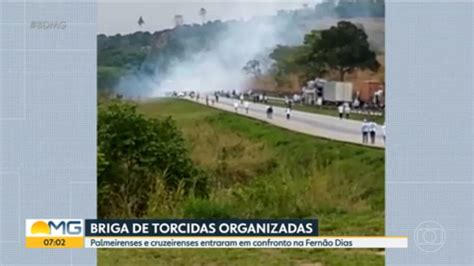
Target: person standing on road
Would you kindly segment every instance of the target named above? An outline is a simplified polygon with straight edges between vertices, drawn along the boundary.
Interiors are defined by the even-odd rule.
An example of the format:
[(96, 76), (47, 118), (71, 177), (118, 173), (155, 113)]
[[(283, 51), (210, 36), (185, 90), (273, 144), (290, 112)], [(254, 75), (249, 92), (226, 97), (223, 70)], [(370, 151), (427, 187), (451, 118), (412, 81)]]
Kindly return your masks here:
[(234, 109), (237, 114), (238, 112), (239, 104), (236, 100), (236, 102), (234, 102)]
[(272, 116), (273, 110), (272, 106), (268, 105), (266, 110), (267, 116), (268, 119), (272, 119)]
[(249, 108), (249, 102), (247, 101), (245, 101), (244, 104), (246, 114), (248, 114)]
[(351, 110), (350, 106), (347, 102), (344, 108), (344, 111), (346, 119), (349, 119)]
[(376, 137), (377, 125), (375, 122), (370, 122), (370, 127), (369, 125), (370, 131), (370, 136), (371, 144), (375, 144)]
[(292, 109), (288, 108), (286, 110), (286, 116), (287, 120), (290, 120), (291, 116), (291, 110)]
[(244, 102), (244, 95), (242, 92), (240, 95), (240, 104), (243, 104)]
[(205, 100), (207, 107), (209, 104), (209, 97), (210, 96), (206, 95)]
[(338, 107), (339, 118), (342, 119), (343, 117), (344, 112), (344, 108), (343, 104), (340, 104)]
[(366, 119), (364, 119), (362, 125), (361, 132), (362, 130), (362, 143), (364, 144), (368, 144), (369, 140), (369, 137), (370, 125)]

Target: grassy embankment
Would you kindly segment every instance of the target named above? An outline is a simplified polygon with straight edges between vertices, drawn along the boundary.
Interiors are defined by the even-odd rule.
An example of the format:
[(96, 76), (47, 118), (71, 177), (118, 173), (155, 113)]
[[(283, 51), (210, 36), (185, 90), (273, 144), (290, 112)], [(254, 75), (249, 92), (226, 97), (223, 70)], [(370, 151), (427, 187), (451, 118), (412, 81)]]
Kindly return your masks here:
[[(177, 100), (166, 100), (141, 104), (139, 110), (148, 115), (158, 117), (172, 116), (183, 131), (194, 161), (208, 172), (210, 192), (208, 199), (197, 199), (179, 192), (169, 193), (162, 191), (152, 198), (148, 217), (162, 218), (171, 217), (210, 218), (292, 218), (315, 217), (320, 220), (320, 235), (384, 235), (384, 150), (321, 139), (280, 129), (259, 121), (220, 111), (190, 102)], [(384, 259), (379, 250), (312, 250), (256, 249), (252, 250), (232, 249), (213, 249), (129, 250), (99, 250), (99, 264), (104, 265), (258, 265), (383, 265)]]

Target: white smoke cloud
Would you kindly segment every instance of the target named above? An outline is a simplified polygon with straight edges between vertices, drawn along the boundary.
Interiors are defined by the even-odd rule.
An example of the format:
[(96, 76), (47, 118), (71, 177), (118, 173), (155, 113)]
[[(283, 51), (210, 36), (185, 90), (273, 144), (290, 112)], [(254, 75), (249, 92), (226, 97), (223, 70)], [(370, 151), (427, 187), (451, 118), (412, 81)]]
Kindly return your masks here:
[(301, 43), (302, 38), (296, 41), (288, 37), (292, 34), (284, 34), (282, 27), (286, 25), (281, 20), (277, 21), (272, 17), (261, 17), (246, 21), (228, 22), (227, 26), (217, 37), (209, 49), (192, 54), (188, 53), (184, 59), (176, 60), (169, 65), (165, 73), (156, 70), (153, 76), (137, 73), (123, 77), (117, 87), (116, 91), (128, 96), (133, 92), (131, 96), (137, 96), (137, 91), (141, 97), (158, 97), (173, 91), (197, 91), (201, 93), (210, 93), (217, 90), (232, 90), (241, 91), (247, 89), (253, 76), (244, 72), (243, 68), (248, 61), (255, 59), (260, 61), (262, 71), (264, 72), (270, 68), (271, 62), (268, 56), (277, 44)]
[(241, 90), (245, 88), (252, 77), (243, 71), (244, 65), (250, 60), (260, 57), (266, 57), (273, 47), (277, 44), (282, 42), (277, 35), (277, 29), (269, 23), (262, 21), (257, 22), (251, 22), (231, 27), (218, 37), (216, 42), (210, 50), (204, 51), (196, 54), (183, 61), (176, 62), (172, 64), (169, 73), (161, 77), (160, 85), (153, 90), (152, 96), (160, 96), (164, 92), (172, 90), (191, 90), (205, 93), (218, 90)]
[[(268, 56), (277, 45), (301, 45), (305, 34), (314, 29), (328, 28), (332, 24), (337, 23), (336, 19), (321, 20), (314, 16), (312, 9), (298, 9), (297, 13), (287, 10), (278, 15), (254, 17), (244, 21), (226, 21), (224, 29), (218, 28), (223, 31), (215, 38), (215, 42), (207, 49), (196, 52), (194, 40), (184, 40), (182, 44), (187, 44), (184, 58), (177, 59), (173, 62), (166, 62), (167, 68), (163, 68), (162, 61), (152, 74), (139, 71), (127, 75), (121, 79), (115, 91), (127, 96), (155, 97), (163, 95), (168, 92), (175, 91), (191, 90), (206, 93), (218, 90), (232, 90), (241, 91), (249, 88), (253, 76), (244, 72), (243, 68), (248, 61), (255, 59), (260, 61), (262, 71), (264, 72), (270, 68), (271, 62)], [(229, 10), (236, 7), (229, 4)], [(184, 34), (179, 38), (186, 38)]]

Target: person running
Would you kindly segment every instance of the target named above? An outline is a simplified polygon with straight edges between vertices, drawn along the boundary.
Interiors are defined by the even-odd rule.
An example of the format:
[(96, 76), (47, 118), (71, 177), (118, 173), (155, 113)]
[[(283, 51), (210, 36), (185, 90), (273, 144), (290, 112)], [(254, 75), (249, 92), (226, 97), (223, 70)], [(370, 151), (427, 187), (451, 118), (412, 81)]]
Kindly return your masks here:
[(350, 106), (347, 102), (344, 108), (344, 111), (346, 119), (349, 119), (351, 110)]
[(248, 114), (249, 108), (249, 102), (247, 101), (245, 101), (244, 104), (246, 114)]
[(205, 100), (207, 107), (209, 104), (209, 97), (210, 96), (206, 95)]
[(344, 107), (341, 103), (338, 107), (339, 118), (342, 119), (343, 119), (344, 111)]
[(235, 102), (234, 103), (234, 109), (236, 113), (238, 112), (239, 104), (237, 101)]
[(219, 100), (219, 96), (217, 92), (215, 95), (215, 101), (217, 104)]
[(375, 122), (370, 122), (370, 127), (369, 125), (370, 131), (370, 138), (371, 144), (375, 144), (376, 137), (377, 125)]
[(286, 116), (287, 120), (290, 120), (291, 114), (291, 110), (292, 109), (288, 108), (286, 110)]
[(243, 104), (244, 102), (244, 95), (245, 94), (241, 93), (240, 98), (240, 104)]
[(365, 119), (364, 118), (362, 125), (361, 132), (362, 130), (362, 143), (364, 144), (368, 144), (369, 140), (369, 136), (370, 126), (367, 120)]

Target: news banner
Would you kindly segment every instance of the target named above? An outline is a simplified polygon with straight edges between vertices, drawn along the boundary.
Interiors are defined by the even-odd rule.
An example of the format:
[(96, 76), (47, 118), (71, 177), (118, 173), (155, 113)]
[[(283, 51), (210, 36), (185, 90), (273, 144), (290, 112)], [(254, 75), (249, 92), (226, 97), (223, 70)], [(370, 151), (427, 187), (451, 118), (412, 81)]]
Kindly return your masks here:
[(244, 220), (237, 219), (227, 220), (192, 220), (188, 219), (158, 220), (106, 220), (84, 219), (27, 219), (25, 224), (26, 238), (25, 244), (27, 248), (407, 248), (408, 242), (406, 237), (398, 236), (318, 236), (318, 219), (288, 219)]

